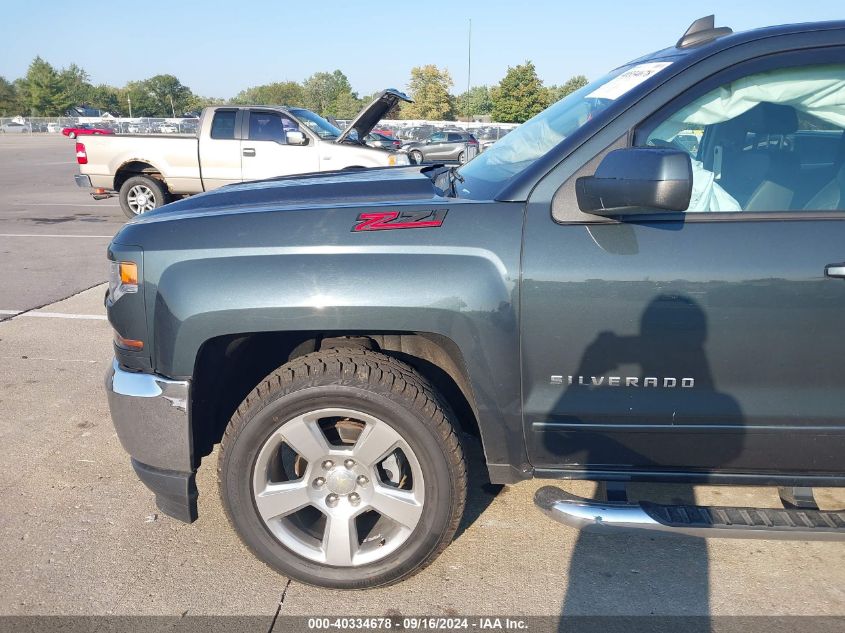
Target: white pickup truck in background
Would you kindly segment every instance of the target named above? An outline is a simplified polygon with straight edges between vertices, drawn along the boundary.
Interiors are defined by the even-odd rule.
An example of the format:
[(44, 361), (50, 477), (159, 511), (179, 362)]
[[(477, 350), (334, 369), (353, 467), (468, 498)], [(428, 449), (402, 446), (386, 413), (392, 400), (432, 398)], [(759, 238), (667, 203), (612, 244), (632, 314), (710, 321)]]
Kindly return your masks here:
[(123, 212), (131, 218), (165, 204), (173, 198), (203, 192), (231, 183), (312, 172), (408, 164), (407, 153), (370, 147), (364, 144), (364, 139), (377, 123), (400, 101), (411, 101), (404, 93), (390, 89), (382, 92), (342, 131), (318, 115), (304, 108), (268, 106), (219, 106), (207, 108), (203, 111), (197, 136), (156, 135), (114, 135), (92, 136), (76, 140), (76, 157), (81, 171), (75, 178), (78, 186), (91, 189), (96, 200), (118, 195)]

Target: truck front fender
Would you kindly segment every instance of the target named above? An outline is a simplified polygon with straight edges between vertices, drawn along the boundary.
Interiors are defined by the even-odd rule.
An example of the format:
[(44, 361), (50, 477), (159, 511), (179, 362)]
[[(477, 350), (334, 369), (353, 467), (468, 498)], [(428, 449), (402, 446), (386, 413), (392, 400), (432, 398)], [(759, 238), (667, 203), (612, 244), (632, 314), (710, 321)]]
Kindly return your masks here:
[(155, 325), (153, 346), (156, 371), (167, 376), (191, 377), (201, 345), (216, 336), (261, 332), (372, 333), (430, 333), (449, 338), (462, 353), (489, 465), (524, 464), (524, 448), (520, 410), (518, 335), (518, 242), (515, 250), (504, 258), (484, 248), (449, 246), (382, 246), (376, 249), (338, 246), (249, 249), (219, 257), (202, 257), (175, 262), (162, 271), (152, 300), (147, 302)]

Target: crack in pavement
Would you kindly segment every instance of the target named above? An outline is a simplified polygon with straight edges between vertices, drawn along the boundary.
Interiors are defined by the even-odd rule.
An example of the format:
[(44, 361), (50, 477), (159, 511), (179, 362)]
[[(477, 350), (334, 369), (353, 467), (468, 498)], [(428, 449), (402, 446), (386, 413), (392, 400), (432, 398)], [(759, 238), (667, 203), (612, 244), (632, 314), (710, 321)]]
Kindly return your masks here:
[(292, 583), (291, 579), (288, 579), (283, 590), (278, 604), (277, 609), (269, 628), (267, 633), (272, 633), (275, 626), (285, 600), (288, 589)]
[(107, 280), (103, 280), (68, 295), (64, 297), (22, 310), (16, 314), (8, 316), (8, 318), (3, 318), (4, 315), (0, 315), (0, 322), (5, 321), (11, 321), (27, 314), (55, 304), (70, 299), (99, 286), (108, 283)]

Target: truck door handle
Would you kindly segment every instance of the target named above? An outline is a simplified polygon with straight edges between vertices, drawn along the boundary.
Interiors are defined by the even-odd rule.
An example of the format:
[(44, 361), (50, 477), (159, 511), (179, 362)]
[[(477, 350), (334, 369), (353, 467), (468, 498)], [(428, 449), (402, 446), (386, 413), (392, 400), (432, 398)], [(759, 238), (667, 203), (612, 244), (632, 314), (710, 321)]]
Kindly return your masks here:
[(845, 278), (845, 263), (841, 264), (830, 264), (825, 267), (825, 274), (827, 277), (838, 278)]
[(246, 157), (254, 157), (256, 156), (256, 152), (254, 148), (244, 148), (243, 151), (243, 156)]

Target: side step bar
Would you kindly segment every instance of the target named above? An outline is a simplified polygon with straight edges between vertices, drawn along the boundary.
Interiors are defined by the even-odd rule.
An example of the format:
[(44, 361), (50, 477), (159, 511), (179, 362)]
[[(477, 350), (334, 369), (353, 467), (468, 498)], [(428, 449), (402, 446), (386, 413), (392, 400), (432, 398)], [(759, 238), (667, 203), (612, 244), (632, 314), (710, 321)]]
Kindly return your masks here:
[(634, 503), (586, 499), (573, 495), (553, 486), (544, 486), (536, 492), (534, 502), (547, 516), (565, 525), (587, 531), (609, 533), (625, 530), (666, 532), (701, 537), (815, 540), (845, 540), (845, 511), (824, 511), (801, 508), (764, 508), (678, 505), (663, 505), (646, 502)]

